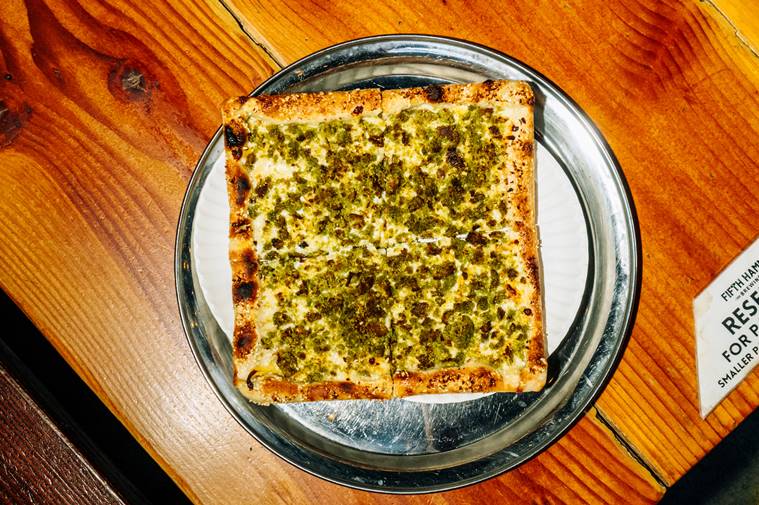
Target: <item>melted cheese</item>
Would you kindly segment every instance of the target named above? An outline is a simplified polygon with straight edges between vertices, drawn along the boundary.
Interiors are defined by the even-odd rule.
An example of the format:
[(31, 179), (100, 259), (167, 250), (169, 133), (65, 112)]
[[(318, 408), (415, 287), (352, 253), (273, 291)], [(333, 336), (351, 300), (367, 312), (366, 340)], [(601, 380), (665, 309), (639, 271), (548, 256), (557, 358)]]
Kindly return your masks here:
[[(389, 376), (392, 370), (421, 370), (477, 363), (505, 370), (525, 362), (525, 341), (533, 326), (529, 311), (534, 299), (525, 260), (513, 242), (520, 236), (513, 228), (521, 167), (511, 162), (522, 145), (503, 138), (525, 134), (515, 120), (522, 110), (507, 108), (482, 109), (468, 105), (425, 105), (395, 115), (354, 117), (322, 124), (251, 122), (251, 139), (242, 161), (249, 169), (253, 185), (249, 205), (256, 251), (263, 266), (255, 318), (259, 339), (244, 371), (284, 376), (298, 383), (325, 380), (367, 381)], [(474, 229), (482, 238), (466, 242)]]
[(267, 177), (271, 177), (275, 179), (290, 179), (296, 170), (296, 165), (285, 162), (283, 159), (273, 159), (263, 157), (255, 163), (255, 171), (254, 173), (257, 180), (262, 180)]

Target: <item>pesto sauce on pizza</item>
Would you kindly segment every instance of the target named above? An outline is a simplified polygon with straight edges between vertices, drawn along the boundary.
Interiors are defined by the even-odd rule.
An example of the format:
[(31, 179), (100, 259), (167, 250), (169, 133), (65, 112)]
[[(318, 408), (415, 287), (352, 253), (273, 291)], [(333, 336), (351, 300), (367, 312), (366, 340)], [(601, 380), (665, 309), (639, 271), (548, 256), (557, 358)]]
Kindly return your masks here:
[(516, 238), (510, 226), (510, 199), (516, 192), (516, 169), (509, 161), (510, 142), (521, 126), (496, 109), (473, 106), (447, 105), (407, 109), (397, 114), (369, 116), (316, 123), (268, 123), (251, 119), (247, 144), (241, 159), (253, 184), (248, 205), (260, 267), (260, 300), (255, 322), (260, 338), (256, 360), (267, 371), (300, 383), (368, 376), (387, 370), (423, 370), (474, 363), (498, 367), (505, 362), (524, 361), (531, 321), (529, 276), (511, 244)]
[(513, 237), (492, 237), (484, 242), (471, 243), (458, 239), (443, 239), (436, 243), (405, 245), (390, 250), (387, 263), (398, 272), (398, 281), (391, 311), (393, 328), (395, 332), (394, 363), (398, 371), (459, 366), (472, 363), (498, 368), (505, 363), (511, 364), (516, 360), (522, 360), (529, 332), (531, 311), (528, 307), (531, 291), (519, 260), (504, 244), (501, 240), (511, 241)]
[(510, 206), (509, 195), (515, 191), (513, 168), (507, 164), (507, 154), (502, 136), (513, 137), (520, 126), (495, 113), (494, 109), (459, 105), (434, 109), (424, 108), (406, 110), (388, 119), (387, 134), (393, 140), (385, 147), (385, 164), (388, 169), (388, 177), (399, 182), (392, 192), (388, 192), (385, 231), (398, 242), (404, 242), (418, 237), (429, 238), (452, 236), (475, 230), (497, 230), (506, 225)]
[(336, 246), (363, 245), (377, 241), (381, 228), (381, 220), (372, 176), (379, 177), (383, 163), (383, 152), (370, 140), (379, 133), (378, 118), (364, 118), (353, 121), (332, 121), (319, 124), (251, 125), (250, 148), (245, 155), (244, 162), (250, 171), (253, 187), (249, 211), (254, 224), (256, 248), (261, 258), (268, 259), (284, 252), (299, 252), (308, 253), (332, 249)]
[(390, 273), (385, 266), (383, 256), (360, 247), (337, 254), (328, 254), (307, 258), (288, 256), (273, 262), (263, 262), (259, 273), (262, 287), (261, 306), (256, 323), (261, 332), (260, 351), (263, 356), (271, 351), (282, 376), (298, 381), (311, 382), (334, 379), (343, 380), (354, 372), (360, 376), (370, 376), (390, 358), (390, 328), (388, 318), (392, 300), (388, 295), (392, 290)]

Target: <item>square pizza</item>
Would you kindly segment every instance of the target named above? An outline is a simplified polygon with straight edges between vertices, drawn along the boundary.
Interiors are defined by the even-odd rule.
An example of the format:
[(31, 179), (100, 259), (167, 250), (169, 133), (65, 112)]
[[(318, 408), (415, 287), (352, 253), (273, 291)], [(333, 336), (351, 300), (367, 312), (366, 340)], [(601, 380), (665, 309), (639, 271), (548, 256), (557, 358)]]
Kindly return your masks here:
[(235, 98), (226, 103), (223, 111), (230, 213), (230, 259), (233, 273), (235, 385), (255, 403), (384, 398), (441, 392), (536, 391), (544, 386), (547, 366), (543, 324), (535, 208), (533, 94), (527, 82), (489, 81), (483, 83), (389, 90), (374, 89)]

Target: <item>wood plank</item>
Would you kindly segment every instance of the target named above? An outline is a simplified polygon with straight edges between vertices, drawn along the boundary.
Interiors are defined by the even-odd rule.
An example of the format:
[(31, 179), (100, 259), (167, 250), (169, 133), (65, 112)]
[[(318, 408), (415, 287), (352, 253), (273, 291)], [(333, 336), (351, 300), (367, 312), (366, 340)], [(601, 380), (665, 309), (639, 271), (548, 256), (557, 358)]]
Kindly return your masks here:
[(0, 466), (0, 499), (3, 503), (26, 504), (121, 504), (125, 503), (83, 455), (55, 425), (0, 362)]
[(706, 4), (714, 8), (721, 17), (734, 29), (736, 38), (752, 53), (759, 56), (759, 3), (740, 0), (704, 0)]
[[(250, 41), (220, 4), (186, 1), (145, 7), (138, 3), (109, 1), (78, 4), (60, 1), (14, 0), (0, 4), (0, 77), (1, 110), (0, 185), (8, 196), (0, 201), (0, 283), (116, 415), (196, 503), (306, 503), (338, 499), (346, 503), (395, 503), (399, 498), (349, 490), (304, 474), (257, 444), (224, 410), (199, 372), (182, 333), (175, 300), (172, 267), (174, 232), (181, 199), (192, 166), (219, 122), (218, 105), (224, 98), (250, 90), (276, 67), (264, 50)], [(529, 495), (539, 502), (653, 503), (663, 490), (592, 414), (541, 456), (517, 470), (485, 484), (450, 493), (402, 499), (412, 503), (466, 503), (487, 498), (509, 502)]]
[[(653, 179), (667, 182), (659, 185), (640, 176), (633, 186), (643, 233), (644, 253), (643, 294), (635, 331), (623, 363), (598, 406), (668, 484), (675, 481), (759, 405), (759, 375), (756, 371), (705, 420), (699, 417), (691, 300), (742, 250), (756, 238), (756, 181), (759, 174), (759, 88), (759, 58), (737, 37), (729, 23), (706, 4), (687, 3), (676, 23), (674, 32), (656, 68), (665, 85), (673, 98), (649, 131), (670, 136), (666, 154), (656, 149), (652, 156), (660, 155), (660, 169), (655, 171)], [(643, 31), (641, 18), (629, 24)]]
[[(201, 151), (220, 122), (218, 106), (228, 96), (246, 92), (276, 68), (264, 52), (252, 45), (229, 14), (217, 3), (155, 6), (141, 11), (140, 4), (95, 4), (87, 9), (65, 1), (50, 5), (37, 1), (0, 2), (0, 95), (4, 110), (0, 140), (0, 176), (5, 194), (16, 196), (2, 203), (1, 284), (118, 417), (168, 471), (177, 459), (187, 465), (210, 450), (201, 430), (234, 426), (198, 373), (181, 331), (173, 290), (172, 247), (179, 206), (187, 180)], [(145, 367), (145, 355), (158, 358), (155, 368)], [(154, 390), (145, 398), (138, 393), (151, 383)], [(202, 450), (189, 441), (200, 432)], [(170, 417), (178, 426), (165, 423)]]
[[(347, 1), (323, 2), (246, 2), (231, 0), (231, 9), (270, 52), (285, 64), (328, 45), (352, 38), (382, 33), (414, 32), (447, 35), (472, 40), (501, 50), (529, 64), (559, 84), (593, 117), (613, 148), (629, 181), (639, 216), (643, 242), (643, 288), (637, 324), (621, 366), (597, 405), (609, 420), (667, 484), (675, 481), (759, 404), (759, 374), (755, 371), (705, 422), (699, 418), (691, 300), (739, 252), (757, 236), (756, 180), (759, 176), (759, 60), (753, 46), (736, 34), (736, 26), (752, 39), (757, 18), (743, 2), (715, 2), (634, 0), (551, 2), (519, 2), (496, 8), (492, 1), (421, 1), (410, 3), (381, 1), (359, 4)], [(715, 5), (732, 13), (727, 19)]]
[(0, 314), (6, 327), (13, 329), (0, 337), (0, 362), (61, 431), (125, 502), (132, 504), (153, 503), (172, 503), (180, 505), (190, 502), (171, 479), (108, 410), (97, 397), (2, 290), (0, 290)]

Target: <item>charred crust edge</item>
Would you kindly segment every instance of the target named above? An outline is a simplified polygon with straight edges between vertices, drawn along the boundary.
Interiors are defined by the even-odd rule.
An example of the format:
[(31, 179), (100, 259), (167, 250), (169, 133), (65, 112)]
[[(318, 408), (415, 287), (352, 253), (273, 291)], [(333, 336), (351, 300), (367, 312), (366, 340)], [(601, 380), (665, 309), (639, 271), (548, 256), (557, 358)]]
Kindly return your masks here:
[(258, 290), (258, 286), (254, 279), (237, 279), (233, 284), (233, 300), (235, 304), (255, 300)]
[(424, 87), (423, 90), (426, 97), (431, 103), (437, 103), (443, 101), (444, 97), (444, 90), (442, 86), (438, 85), (429, 85), (431, 86)]
[(259, 262), (254, 251), (250, 249), (247, 249), (240, 254), (240, 262), (241, 264), (239, 268), (240, 274), (246, 279), (251, 280), (255, 280), (255, 277), (259, 269)]
[(460, 368), (441, 370), (430, 372), (417, 372), (399, 371), (394, 374), (395, 396), (401, 397), (415, 394), (443, 392), (484, 392), (501, 390), (504, 386), (502, 378), (496, 370), (484, 367), (476, 368)]
[(251, 351), (255, 343), (257, 335), (253, 326), (249, 323), (244, 323), (244, 324), (236, 326), (234, 333), (234, 352), (237, 357), (241, 359), (245, 358)]
[(239, 160), (242, 155), (242, 148), (247, 141), (247, 131), (239, 121), (232, 120), (224, 126), (224, 137), (225, 145), (235, 160)]
[(230, 236), (242, 238), (246, 238), (251, 236), (251, 232), (250, 228), (251, 224), (249, 219), (245, 218), (238, 218), (231, 222), (230, 227)]
[(235, 202), (237, 206), (242, 206), (246, 201), (252, 187), (249, 177), (241, 170), (237, 170), (235, 174), (231, 176), (231, 182), (234, 188), (235, 194)]
[(389, 399), (391, 395), (391, 383), (364, 384), (342, 381), (323, 382), (311, 384), (299, 384), (271, 377), (257, 381), (253, 380), (254, 373), (248, 375), (246, 382), (249, 390), (264, 398), (273, 402), (334, 400), (345, 399)]

